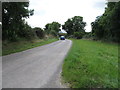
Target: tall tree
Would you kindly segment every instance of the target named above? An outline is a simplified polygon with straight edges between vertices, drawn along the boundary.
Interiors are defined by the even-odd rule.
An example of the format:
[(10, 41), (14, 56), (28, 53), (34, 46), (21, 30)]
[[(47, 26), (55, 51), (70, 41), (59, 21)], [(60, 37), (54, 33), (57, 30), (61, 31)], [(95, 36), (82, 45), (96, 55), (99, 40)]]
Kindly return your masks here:
[(51, 22), (53, 23), (49, 23), (45, 25), (45, 31), (49, 34), (53, 34), (51, 35), (57, 36), (61, 26), (61, 24), (57, 22)]
[(65, 29), (67, 31), (68, 35), (73, 35), (75, 32), (78, 36), (81, 32), (84, 33), (85, 31), (84, 26), (85, 28), (86, 24), (83, 20), (83, 17), (79, 16), (75, 16), (72, 18), (68, 19), (62, 27), (64, 28), (62, 29)]
[(24, 24), (24, 18), (29, 18), (29, 16), (33, 15), (33, 11), (35, 10), (28, 10), (29, 2), (3, 2), (2, 5), (2, 22), (3, 24), (2, 29), (3, 41), (4, 39), (8, 39), (12, 40), (15, 39), (21, 35), (19, 32), (24, 32), (23, 28), (21, 28)]
[(91, 23), (92, 27), (92, 32), (95, 36), (96, 37), (99, 39), (105, 39), (115, 41), (117, 42), (120, 41), (119, 37), (120, 33), (120, 2), (108, 2), (107, 4), (107, 8), (105, 10), (104, 14), (98, 18), (97, 17), (95, 21)]
[(68, 34), (69, 35), (73, 34), (74, 30), (73, 29), (73, 24), (72, 19), (68, 19), (65, 23), (66, 24), (62, 25), (62, 28), (66, 30)]

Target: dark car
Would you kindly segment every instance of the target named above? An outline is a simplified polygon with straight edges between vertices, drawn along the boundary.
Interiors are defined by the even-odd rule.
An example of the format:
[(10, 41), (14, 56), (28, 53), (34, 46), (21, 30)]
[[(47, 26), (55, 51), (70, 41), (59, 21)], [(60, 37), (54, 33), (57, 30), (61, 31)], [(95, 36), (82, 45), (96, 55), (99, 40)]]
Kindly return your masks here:
[(65, 36), (61, 36), (60, 39), (61, 40), (65, 40)]

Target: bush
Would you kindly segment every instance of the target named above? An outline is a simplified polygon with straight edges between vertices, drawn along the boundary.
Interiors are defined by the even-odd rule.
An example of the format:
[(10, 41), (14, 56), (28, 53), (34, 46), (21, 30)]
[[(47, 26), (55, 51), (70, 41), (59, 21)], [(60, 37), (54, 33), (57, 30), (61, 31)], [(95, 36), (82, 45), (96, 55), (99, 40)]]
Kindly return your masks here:
[(32, 26), (30, 26), (26, 23), (21, 26), (23, 27), (19, 27), (18, 30), (18, 31), (16, 35), (18, 35), (19, 38), (24, 38), (30, 40), (34, 38), (35, 36), (35, 34), (31, 27)]
[(35, 28), (34, 29), (34, 30), (36, 34), (37, 37), (41, 39), (45, 37), (45, 33), (43, 29), (37, 27)]
[(35, 33), (31, 30), (28, 30), (28, 32), (26, 32), (26, 39), (29, 39), (30, 40), (34, 38), (35, 37)]
[(55, 30), (51, 30), (50, 33), (52, 35), (56, 37), (57, 35), (56, 31)]
[(90, 32), (85, 32), (85, 36), (84, 34), (83, 38), (92, 38), (92, 33)]
[(84, 33), (82, 32), (74, 32), (74, 37), (77, 39), (81, 39), (83, 37)]

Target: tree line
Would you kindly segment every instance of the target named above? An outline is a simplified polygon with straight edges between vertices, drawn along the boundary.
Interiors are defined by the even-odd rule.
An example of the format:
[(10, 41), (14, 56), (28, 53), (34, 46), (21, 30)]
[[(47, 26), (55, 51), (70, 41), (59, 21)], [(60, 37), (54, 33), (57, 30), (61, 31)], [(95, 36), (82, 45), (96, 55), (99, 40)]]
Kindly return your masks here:
[(47, 23), (43, 29), (39, 27), (32, 28), (25, 20), (25, 19), (30, 17), (30, 16), (34, 15), (34, 11), (33, 9), (31, 10), (28, 9), (29, 5), (29, 2), (3, 2), (2, 5), (2, 39), (5, 40), (15, 41), (19, 39), (20, 38), (25, 38), (30, 40), (37, 37), (41, 39), (43, 38), (50, 37), (58, 37), (58, 32), (62, 29), (60, 29), (61, 27), (68, 33), (66, 37), (71, 38), (81, 39), (83, 37), (89, 37), (87, 38), (93, 37), (93, 39), (98, 40), (105, 40), (116, 41), (114, 42), (120, 41), (119, 37), (120, 33), (120, 2), (108, 2), (103, 15), (97, 17), (95, 21), (91, 23), (92, 29), (93, 30), (89, 33), (85, 32), (85, 30), (86, 22), (83, 21), (83, 17), (81, 16), (75, 16), (71, 18), (67, 18), (69, 19), (63, 23), (65, 24), (62, 25), (58, 22), (52, 21), (54, 22), (48, 23)]
[(54, 21), (45, 25), (45, 28), (41, 29), (43, 28), (37, 27), (33, 28), (30, 26), (28, 24), (25, 20), (27, 18), (28, 18), (34, 14), (34, 10), (30, 10), (28, 9), (29, 5), (29, 2), (3, 2), (2, 5), (2, 39), (5, 40), (15, 41), (19, 39), (20, 38), (24, 38), (31, 39), (36, 37), (36, 36), (40, 38), (40, 39), (46, 37), (46, 36), (50, 36), (57, 37), (58, 35), (59, 30), (60, 32), (60, 27), (62, 26), (62, 28), (66, 30), (68, 34), (67, 36), (69, 36), (79, 38), (83, 38), (81, 37), (85, 32), (84, 28), (86, 24), (87, 23), (83, 22), (83, 17), (79, 16), (76, 16), (67, 20), (64, 25), (61, 25), (60, 23)]
[(119, 39), (120, 33), (120, 2), (108, 2), (107, 4), (107, 8), (106, 6), (105, 11), (103, 15), (102, 16), (98, 16), (95, 21), (91, 23), (92, 29), (92, 36), (95, 38), (93, 39), (104, 40), (118, 42), (120, 42), (120, 37)]

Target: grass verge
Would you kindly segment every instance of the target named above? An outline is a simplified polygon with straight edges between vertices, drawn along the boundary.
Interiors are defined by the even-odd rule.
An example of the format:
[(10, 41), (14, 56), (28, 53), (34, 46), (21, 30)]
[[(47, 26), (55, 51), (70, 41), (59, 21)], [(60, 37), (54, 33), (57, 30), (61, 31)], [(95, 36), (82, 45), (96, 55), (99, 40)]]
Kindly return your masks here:
[(76, 40), (72, 39), (73, 43), (72, 47), (65, 60), (63, 65), (62, 72), (62, 76), (65, 81), (65, 83), (69, 83), (69, 86), (73, 88), (118, 88), (118, 46), (117, 44), (113, 44), (102, 42), (86, 40)]
[(54, 39), (56, 38), (52, 39), (49, 39), (45, 40), (41, 39), (43, 40), (39, 39), (30, 41), (26, 40), (22, 40), (17, 42), (7, 43), (9, 42), (5, 43), (7, 42), (3, 42), (2, 47), (2, 56), (7, 55), (13, 53), (19, 52), (22, 51), (36, 47), (51, 43), (58, 40), (59, 39)]

